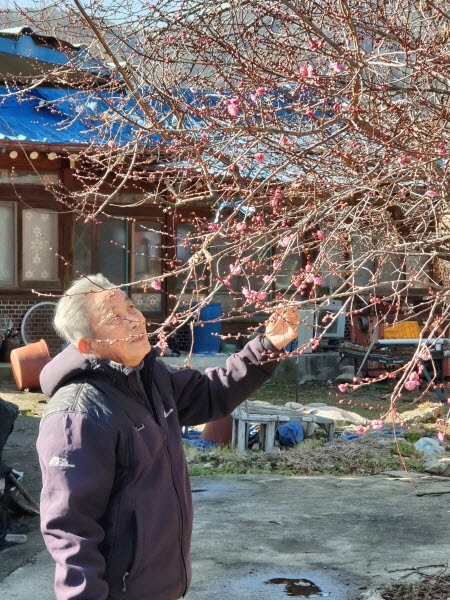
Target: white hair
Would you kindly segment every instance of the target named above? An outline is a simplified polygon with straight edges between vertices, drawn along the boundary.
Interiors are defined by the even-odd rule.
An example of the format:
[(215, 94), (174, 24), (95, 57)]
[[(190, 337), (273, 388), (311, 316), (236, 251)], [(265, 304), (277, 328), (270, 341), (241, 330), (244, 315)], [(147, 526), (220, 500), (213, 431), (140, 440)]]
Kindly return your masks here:
[(92, 337), (92, 332), (90, 322), (90, 318), (91, 314), (90, 310), (93, 294), (90, 292), (98, 292), (116, 287), (105, 277), (100, 273), (85, 276), (73, 281), (71, 285), (58, 302), (55, 312), (54, 321), (54, 326), (59, 335), (67, 342), (76, 345), (81, 338)]

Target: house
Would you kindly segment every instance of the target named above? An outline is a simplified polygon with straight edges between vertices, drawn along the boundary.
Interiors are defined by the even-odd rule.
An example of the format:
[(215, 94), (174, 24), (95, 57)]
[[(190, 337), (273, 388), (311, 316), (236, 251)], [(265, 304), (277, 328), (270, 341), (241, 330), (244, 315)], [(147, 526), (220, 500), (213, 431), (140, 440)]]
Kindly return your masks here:
[[(181, 277), (167, 277), (174, 265), (187, 264), (193, 252), (186, 240), (191, 229), (190, 218), (193, 205), (197, 216), (209, 221), (214, 218), (210, 203), (201, 202), (194, 175), (186, 177), (187, 168), (174, 166), (173, 181), (167, 181), (167, 170), (162, 174), (161, 163), (171, 159), (156, 151), (151, 139), (142, 145), (142, 154), (134, 157), (133, 176), (125, 182), (123, 175), (130, 167), (111, 152), (111, 139), (118, 148), (130, 142), (137, 133), (131, 124), (115, 122), (112, 116), (116, 110), (126, 111), (133, 102), (119, 89), (107, 85), (111, 77), (102, 64), (90, 59), (83, 49), (51, 37), (34, 34), (29, 27), (0, 30), (0, 226), (2, 250), (0, 254), (0, 315), (11, 318), (15, 329), (22, 325), (22, 332), (29, 342), (45, 337), (55, 354), (60, 344), (50, 324), (55, 302), (72, 279), (82, 274), (101, 272), (115, 283), (141, 282), (128, 288), (134, 302), (152, 323), (162, 323), (182, 291), (184, 299), (191, 300), (189, 285), (185, 288)], [(96, 194), (89, 197), (83, 192), (83, 179), (104, 179)], [(188, 348), (190, 328), (184, 327), (177, 334), (178, 344), (183, 350)], [(115, 159), (118, 163), (105, 178), (102, 161)], [(105, 211), (101, 209), (103, 198), (113, 191), (115, 196)], [(176, 209), (174, 199), (182, 187), (185, 200)], [(215, 298), (230, 307), (230, 299), (227, 293)], [(146, 279), (160, 278), (154, 288), (145, 284)], [(228, 273), (229, 262), (225, 256), (222, 268)], [(205, 276), (204, 269), (195, 268), (199, 278)], [(182, 172), (181, 183), (175, 175), (177, 169)], [(26, 314), (27, 333), (23, 328)], [(39, 304), (39, 310), (29, 310)]]
[[(130, 295), (151, 323), (161, 323), (181, 298), (186, 302), (199, 300), (180, 277), (170, 276), (170, 271), (181, 264), (188, 265), (194, 251), (186, 241), (191, 229), (191, 211), (195, 207), (196, 218), (212, 223), (226, 214), (226, 202), (211, 210), (215, 198), (209, 198), (187, 166), (173, 161), (150, 126), (137, 129), (125, 116), (131, 111), (146, 110), (123, 91), (105, 66), (87, 56), (83, 48), (47, 36), (37, 35), (27, 27), (0, 31), (0, 199), (2, 251), (0, 257), (0, 313), (9, 315), (17, 327), (32, 306), (57, 299), (73, 278), (80, 274), (101, 271), (115, 283), (138, 282), (129, 288)], [(323, 278), (323, 287), (327, 292), (337, 290), (343, 279), (340, 273), (346, 270), (343, 250), (337, 241), (326, 253), (337, 258)], [(287, 290), (291, 284), (291, 273), (303, 266), (306, 258), (300, 253), (288, 256), (277, 278), (277, 289)], [(138, 155), (124, 162), (114, 150), (143, 135)], [(218, 290), (213, 299), (221, 302), (223, 311), (232, 313), (239, 303), (237, 296)], [(360, 264), (365, 267), (354, 275), (362, 278), (358, 285), (366, 286), (375, 267), (364, 260), (365, 249)], [(233, 265), (225, 246), (220, 264), (211, 265), (223, 278)], [(201, 265), (195, 272), (200, 280), (204, 277), (203, 297), (207, 295), (211, 278), (208, 265)], [(36, 318), (35, 335), (44, 337), (42, 326), (52, 309), (52, 304), (45, 304), (43, 317)], [(243, 324), (235, 319), (224, 323), (224, 332), (234, 333), (243, 329)], [(268, 266), (270, 241), (261, 254), (259, 276)], [(189, 335), (186, 327), (178, 333), (179, 346), (187, 350)], [(84, 191), (83, 181), (99, 181), (89, 197)], [(104, 200), (111, 191), (115, 195), (106, 210), (102, 210)], [(251, 206), (242, 206), (242, 219), (251, 217)], [(235, 278), (232, 291), (239, 292), (241, 283)], [(145, 285), (148, 278), (156, 278), (157, 286)], [(106, 161), (114, 161), (106, 176)], [(419, 296), (426, 289), (423, 284), (416, 289)], [(169, 163), (172, 167), (173, 179), (167, 169)], [(184, 201), (176, 202), (181, 191)], [(176, 120), (176, 113), (166, 117)], [(116, 119), (118, 113), (126, 118)]]

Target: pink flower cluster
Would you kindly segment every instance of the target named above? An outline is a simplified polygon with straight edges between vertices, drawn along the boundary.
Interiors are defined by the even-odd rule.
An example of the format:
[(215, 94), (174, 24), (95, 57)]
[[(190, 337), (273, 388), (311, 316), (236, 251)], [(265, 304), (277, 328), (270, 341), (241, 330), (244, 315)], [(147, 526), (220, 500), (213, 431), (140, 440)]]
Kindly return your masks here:
[(419, 387), (421, 382), (420, 381), (419, 375), (418, 373), (414, 371), (414, 372), (410, 373), (408, 380), (405, 381), (404, 386), (408, 391), (412, 391), (418, 387)]
[(283, 196), (283, 195), (280, 188), (277, 188), (275, 191), (271, 200), (271, 205), (274, 209), (276, 207), (280, 199), (281, 200)]
[(255, 102), (257, 101), (259, 97), (263, 96), (266, 92), (266, 89), (263, 87), (258, 87), (255, 92), (255, 93), (250, 94), (251, 99), (254, 103)]
[(239, 113), (239, 99), (235, 97), (230, 99), (229, 103), (227, 106), (227, 110), (230, 115), (236, 117)]
[(373, 431), (380, 430), (383, 426), (383, 421), (380, 419), (376, 419), (371, 421), (368, 425), (364, 426), (360, 424), (357, 428), (357, 433), (361, 435), (364, 434), (370, 430), (375, 430)]
[(305, 62), (300, 68), (299, 73), (300, 71), (300, 76), (305, 78), (314, 77), (315, 73), (315, 71), (312, 65), (307, 62)]
[(267, 293), (263, 291), (257, 292), (246, 287), (242, 287), (242, 292), (247, 301), (251, 303), (256, 301), (260, 302), (264, 301), (267, 297)]

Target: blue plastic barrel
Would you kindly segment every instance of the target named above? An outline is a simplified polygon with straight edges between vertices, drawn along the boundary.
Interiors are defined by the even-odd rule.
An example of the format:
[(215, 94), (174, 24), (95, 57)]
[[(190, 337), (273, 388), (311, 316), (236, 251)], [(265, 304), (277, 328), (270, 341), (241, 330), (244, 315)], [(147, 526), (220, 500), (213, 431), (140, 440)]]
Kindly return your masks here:
[[(220, 351), (221, 339), (220, 340), (221, 328), (221, 321), (209, 322), (220, 318), (222, 312), (220, 303), (212, 303), (202, 308), (199, 315), (199, 323), (194, 323), (194, 330), (193, 353), (200, 354), (215, 354)], [(201, 322), (205, 323), (202, 326)]]

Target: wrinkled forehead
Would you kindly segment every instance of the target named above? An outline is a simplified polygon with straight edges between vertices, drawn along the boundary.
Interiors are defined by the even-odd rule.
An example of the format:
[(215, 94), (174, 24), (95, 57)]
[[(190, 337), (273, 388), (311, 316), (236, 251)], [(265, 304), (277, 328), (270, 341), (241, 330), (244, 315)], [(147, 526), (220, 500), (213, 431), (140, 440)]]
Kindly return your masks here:
[(93, 312), (92, 316), (98, 320), (102, 319), (108, 315), (126, 306), (128, 298), (122, 290), (118, 289), (109, 289), (98, 292), (93, 292), (93, 298), (92, 305)]

